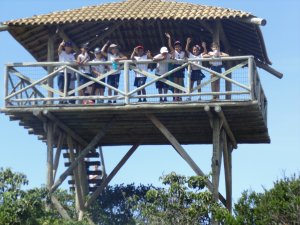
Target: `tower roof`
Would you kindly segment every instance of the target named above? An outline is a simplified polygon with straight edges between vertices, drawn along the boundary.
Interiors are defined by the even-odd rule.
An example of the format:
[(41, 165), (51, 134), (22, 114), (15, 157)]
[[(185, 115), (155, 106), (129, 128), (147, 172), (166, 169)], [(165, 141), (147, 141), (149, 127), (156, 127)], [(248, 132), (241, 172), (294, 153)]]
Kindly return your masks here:
[(128, 0), (126, 1), (116, 2), (62, 11), (4, 22), (3, 25), (7, 26), (10, 34), (39, 61), (47, 61), (47, 44), (49, 33), (55, 33), (55, 43), (57, 46), (62, 39), (71, 39), (77, 46), (88, 41), (92, 42), (91, 47), (102, 46), (108, 39), (120, 45), (124, 54), (130, 54), (133, 47), (138, 44), (142, 44), (148, 49), (156, 53), (160, 47), (167, 44), (163, 33), (167, 32), (171, 33), (173, 37), (184, 42), (187, 37), (191, 37), (197, 42), (201, 41), (212, 42), (213, 27), (218, 23), (222, 25), (223, 30), (221, 42), (221, 46), (224, 47), (224, 39), (232, 50), (234, 55), (253, 55), (255, 59), (264, 64), (272, 64), (268, 58), (262, 34), (258, 25), (248, 22), (256, 16), (246, 12), (225, 8), (179, 2), (164, 0)]

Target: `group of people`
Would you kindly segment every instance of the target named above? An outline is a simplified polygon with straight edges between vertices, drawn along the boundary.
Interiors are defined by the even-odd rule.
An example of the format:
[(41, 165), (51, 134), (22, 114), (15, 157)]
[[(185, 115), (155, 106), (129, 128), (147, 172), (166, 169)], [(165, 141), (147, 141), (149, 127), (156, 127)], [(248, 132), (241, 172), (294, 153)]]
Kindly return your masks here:
[[(101, 78), (106, 72), (110, 72), (106, 81), (103, 77), (100, 81), (118, 89), (120, 77), (120, 69), (119, 61), (129, 59), (125, 55), (120, 52), (118, 45), (108, 42), (101, 49), (98, 47), (92, 52), (95, 58), (91, 59), (88, 43), (84, 44), (80, 47), (80, 53), (75, 60), (73, 52), (73, 44), (68, 41), (62, 41), (58, 48), (59, 62), (78, 62), (79, 71), (86, 76), (79, 75), (78, 86), (82, 86), (81, 90), (77, 94), (81, 96), (89, 95), (98, 96), (104, 96), (105, 86), (96, 82), (91, 85), (83, 85), (90, 81), (87, 77)], [(191, 77), (190, 88), (192, 89), (195, 83), (200, 86), (202, 80), (205, 76), (201, 70), (201, 58), (209, 58), (207, 57), (218, 58), (228, 56), (228, 54), (221, 52), (218, 44), (213, 42), (211, 46), (211, 51), (207, 51), (206, 43), (202, 41), (201, 45), (195, 45), (190, 48), (192, 38), (187, 38), (184, 50), (181, 41), (175, 41), (173, 45), (170, 34), (166, 33), (166, 37), (168, 41), (168, 47), (161, 47), (159, 54), (152, 56), (151, 51), (145, 51), (143, 46), (139, 45), (134, 48), (132, 53), (130, 59), (138, 62), (143, 60), (152, 59), (156, 64), (155, 75), (160, 76), (173, 69), (175, 71), (169, 76), (175, 84), (183, 86), (185, 74), (185, 69), (179, 62), (185, 59), (196, 59), (191, 67)], [(148, 71), (148, 64), (140, 63), (136, 63), (134, 86), (139, 87), (143, 86), (146, 82), (147, 78), (142, 71)], [(75, 88), (76, 75), (69, 71), (67, 72), (66, 87), (68, 91)], [(165, 82), (157, 81), (156, 86), (159, 94), (167, 94), (169, 87)], [(214, 60), (210, 62), (211, 70), (221, 73), (222, 64), (222, 60)], [(65, 77), (64, 72), (60, 72), (58, 76), (58, 88), (63, 93), (65, 86)], [(212, 92), (220, 92), (220, 78), (211, 83)], [(145, 88), (138, 91), (138, 96), (143, 96), (143, 98), (139, 98), (139, 102), (145, 102), (148, 100), (145, 98), (146, 92)], [(86, 65), (90, 62), (103, 62), (108, 61), (113, 63), (106, 65), (102, 64), (98, 65)], [(117, 92), (108, 87), (108, 96), (117, 95)], [(178, 64), (169, 64), (166, 60), (171, 59), (179, 60)], [(180, 89), (174, 88), (173, 90), (174, 94), (182, 93)], [(182, 98), (175, 95), (173, 101), (182, 101)], [(160, 102), (168, 101), (166, 97), (160, 97)], [(92, 104), (95, 102), (90, 102), (83, 100), (82, 104)], [(116, 103), (116, 100), (108, 100), (108, 103)], [(97, 100), (97, 103), (104, 103), (104, 100)], [(64, 100), (59, 103), (67, 103)], [(69, 103), (75, 103), (75, 101), (69, 101)], [(216, 94), (213, 98), (217, 98)], [(199, 93), (202, 90), (198, 89)], [(213, 73), (211, 76), (214, 77)]]

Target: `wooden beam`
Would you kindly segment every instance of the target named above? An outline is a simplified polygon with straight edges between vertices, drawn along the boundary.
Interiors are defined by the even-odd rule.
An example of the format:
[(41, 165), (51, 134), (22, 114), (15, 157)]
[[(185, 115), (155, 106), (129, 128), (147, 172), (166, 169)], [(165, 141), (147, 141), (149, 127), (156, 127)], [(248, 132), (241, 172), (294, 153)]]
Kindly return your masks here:
[(220, 166), (220, 151), (221, 153), (220, 144), (220, 120), (218, 117), (214, 116), (213, 119), (213, 141), (212, 139), (213, 145), (212, 164), (212, 185), (213, 191), (212, 191), (215, 201), (218, 201), (218, 190), (219, 186)]
[(53, 195), (51, 195), (51, 201), (56, 208), (58, 212), (62, 217), (62, 218), (67, 220), (71, 220), (71, 218), (68, 213), (60, 203), (57, 198)]
[[(83, 197), (82, 188), (81, 189), (82, 183), (80, 182), (79, 173), (79, 169), (74, 167), (73, 172), (75, 182), (76, 200), (76, 207), (79, 214), (79, 218), (82, 218), (78, 220), (80, 220), (82, 219), (84, 208), (84, 201)], [(74, 148), (72, 137), (69, 134), (67, 137), (67, 141), (69, 150), (70, 160), (72, 164), (75, 161)]]
[(217, 113), (219, 117), (223, 122), (223, 126), (232, 143), (234, 148), (236, 149), (237, 147), (237, 142), (233, 133), (223, 112), (221, 107), (219, 106), (215, 106), (215, 110)]
[(251, 24), (265, 26), (267, 24), (267, 20), (262, 18), (254, 17), (250, 17), (252, 18), (244, 18), (239, 20), (246, 23), (250, 23)]
[(213, 34), (213, 42), (217, 43), (220, 47), (220, 31), (219, 26), (216, 20), (213, 25), (213, 31), (212, 36)]
[(51, 186), (52, 186), (54, 181), (53, 176), (53, 150), (54, 140), (53, 127), (53, 123), (49, 122), (47, 124), (47, 187), (50, 191)]
[(5, 24), (0, 23), (0, 32), (4, 31), (8, 31), (9, 30), (9, 26), (7, 25), (3, 25)]
[(224, 145), (223, 152), (224, 158), (224, 168), (225, 178), (226, 196), (226, 207), (229, 211), (231, 214), (232, 210), (232, 167), (231, 156), (231, 152), (229, 149), (230, 146), (228, 145), (231, 144), (227, 142), (227, 136), (225, 132), (222, 132), (222, 137)]
[(70, 174), (73, 170), (74, 168), (78, 166), (78, 164), (80, 161), (82, 159), (92, 150), (99, 144), (99, 142), (103, 137), (106, 133), (106, 132), (112, 125), (116, 119), (114, 115), (109, 122), (102, 127), (95, 136), (92, 140), (85, 148), (77, 157), (75, 161), (71, 163), (71, 164), (61, 175), (51, 188), (51, 192), (54, 192), (63, 182)]
[(80, 49), (74, 40), (71, 39), (64, 31), (61, 27), (58, 27), (56, 32), (64, 41), (68, 41), (72, 42), (73, 46), (73, 48), (75, 51), (75, 52), (79, 53), (80, 51)]
[[(49, 29), (48, 37), (47, 52), (47, 61), (49, 62), (53, 62), (54, 60), (55, 49), (54, 46), (55, 39), (55, 35), (52, 29)], [(51, 86), (49, 87), (53, 88), (53, 77), (52, 77), (47, 80), (48, 86)], [(50, 67), (47, 67), (48, 74), (52, 73), (54, 68), (53, 66), (48, 66)], [(53, 92), (49, 91), (48, 92), (48, 97), (53, 97)], [(49, 104), (51, 103), (49, 100)]]
[(213, 127), (213, 122), (212, 124), (213, 116), (210, 110), (210, 106), (206, 105), (204, 108), (204, 109), (208, 116), (209, 120), (209, 122), (212, 129)]
[(280, 79), (283, 78), (283, 74), (282, 73), (278, 71), (266, 64), (260, 62), (256, 60), (256, 62), (255, 60), (257, 66), (262, 69), (263, 69), (273, 75)]
[(98, 44), (100, 42), (106, 39), (110, 34), (114, 33), (116, 29), (117, 29), (126, 22), (124, 21), (118, 21), (116, 22), (110, 27), (109, 28), (106, 32), (101, 34), (101, 36), (100, 36), (93, 41), (89, 42), (90, 48), (92, 48)]
[[(152, 114), (146, 114), (146, 115), (153, 124), (160, 130), (163, 135), (167, 138), (174, 148), (178, 153), (190, 166), (198, 176), (205, 176), (205, 174), (203, 172), (197, 165), (184, 149), (176, 139), (164, 125)], [(208, 189), (212, 192), (214, 191), (213, 188), (213, 184), (208, 180), (207, 179), (206, 185)], [(218, 194), (218, 195), (221, 201), (224, 205), (226, 205), (226, 201), (224, 197), (219, 193)]]
[(58, 167), (61, 154), (62, 147), (64, 140), (65, 136), (63, 132), (60, 132), (57, 143), (57, 147), (54, 159), (53, 172), (53, 179), (55, 180), (56, 175)]
[(44, 110), (43, 113), (46, 117), (53, 121), (57, 126), (68, 134), (75, 140), (80, 144), (83, 146), (87, 146), (88, 144), (89, 143), (82, 138), (74, 131), (58, 119), (54, 114), (47, 110)]
[(87, 209), (92, 204), (105, 188), (122, 167), (127, 161), (139, 146), (140, 144), (141, 143), (136, 143), (138, 144), (133, 145), (130, 149), (121, 160), (108, 176), (103, 180), (101, 184), (91, 196), (85, 204), (85, 208)]
[(100, 158), (102, 169), (102, 177), (105, 178), (107, 177), (105, 164), (103, 152), (102, 146), (99, 146)]

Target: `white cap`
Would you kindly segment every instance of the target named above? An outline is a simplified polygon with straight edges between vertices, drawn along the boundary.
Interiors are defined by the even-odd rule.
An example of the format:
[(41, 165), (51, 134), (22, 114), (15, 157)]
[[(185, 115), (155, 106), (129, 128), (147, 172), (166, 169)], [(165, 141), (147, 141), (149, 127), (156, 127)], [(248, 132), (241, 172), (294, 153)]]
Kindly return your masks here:
[(161, 55), (163, 53), (168, 53), (169, 52), (167, 48), (168, 47), (162, 47), (160, 50)]
[(119, 46), (115, 44), (110, 44), (109, 48), (115, 48)]

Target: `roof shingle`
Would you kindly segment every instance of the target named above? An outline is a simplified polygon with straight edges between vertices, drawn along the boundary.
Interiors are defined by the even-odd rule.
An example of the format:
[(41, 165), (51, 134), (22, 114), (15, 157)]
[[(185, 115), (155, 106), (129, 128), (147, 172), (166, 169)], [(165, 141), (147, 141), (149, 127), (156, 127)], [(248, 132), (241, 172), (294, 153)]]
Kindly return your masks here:
[(57, 24), (98, 21), (113, 20), (161, 19), (187, 19), (191, 18), (198, 19), (221, 19), (238, 18), (253, 17), (253, 15), (242, 11), (225, 8), (184, 3), (171, 1), (157, 0), (129, 0), (121, 2), (110, 3), (94, 6), (83, 7), (79, 9), (68, 10), (41, 15), (4, 22), (4, 24), (12, 26), (17, 25), (34, 25)]

